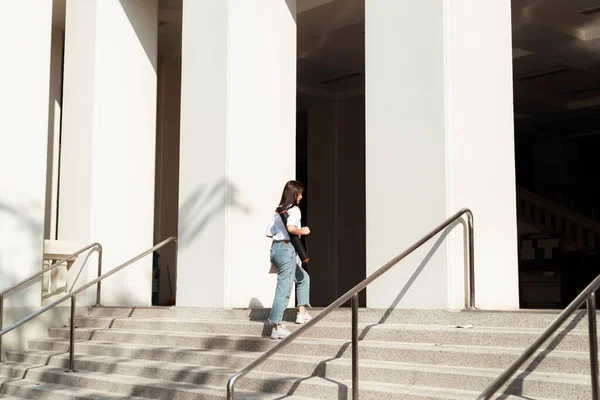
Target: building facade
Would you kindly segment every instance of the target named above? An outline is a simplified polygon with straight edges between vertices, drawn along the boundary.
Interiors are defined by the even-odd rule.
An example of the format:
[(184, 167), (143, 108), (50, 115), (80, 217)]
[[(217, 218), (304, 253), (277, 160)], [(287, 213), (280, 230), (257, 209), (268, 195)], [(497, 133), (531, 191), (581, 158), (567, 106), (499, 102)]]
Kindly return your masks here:
[[(2, 138), (0, 188), (0, 290), (41, 269), (45, 240), (70, 242), (79, 248), (96, 241), (104, 246), (104, 270), (109, 270), (171, 235), (179, 238), (178, 258), (173, 247), (161, 250), (158, 271), (161, 299), (175, 297), (177, 307), (271, 307), (276, 276), (269, 274), (269, 243), (263, 232), (285, 182), (299, 176), (298, 165), (304, 165), (312, 261), (309, 268), (316, 305), (326, 305), (401, 252), (462, 207), (469, 207), (475, 215), (475, 282), (477, 306), (486, 309), (518, 309), (517, 229), (513, 119), (511, 4), (506, 1), (358, 1), (359, 11), (334, 0), (196, 0), (34, 0), (1, 2), (0, 13), (6, 16), (0, 35), (5, 57), (0, 69)], [(362, 305), (373, 308), (462, 308), (464, 296), (465, 242), (461, 224), (447, 236), (435, 238), (367, 289)], [(311, 34), (301, 33), (305, 22), (321, 8), (340, 6), (342, 16), (363, 27), (359, 39), (364, 41), (364, 84), (362, 89), (300, 107), (300, 95), (320, 95), (298, 84), (298, 73), (309, 38), (325, 34), (334, 36), (343, 22), (330, 20), (335, 29), (313, 21)], [(102, 297), (103, 305), (152, 305), (153, 259), (149, 256), (104, 283)], [(15, 316), (39, 308), (41, 285), (35, 284), (6, 301)], [(96, 276), (97, 252), (79, 259), (66, 273), (67, 288)], [(296, 140), (303, 120), (308, 144)], [(82, 304), (94, 305), (95, 293), (91, 289)], [(305, 164), (299, 163), (300, 146), (306, 151)], [(331, 57), (344, 58), (344, 49)]]

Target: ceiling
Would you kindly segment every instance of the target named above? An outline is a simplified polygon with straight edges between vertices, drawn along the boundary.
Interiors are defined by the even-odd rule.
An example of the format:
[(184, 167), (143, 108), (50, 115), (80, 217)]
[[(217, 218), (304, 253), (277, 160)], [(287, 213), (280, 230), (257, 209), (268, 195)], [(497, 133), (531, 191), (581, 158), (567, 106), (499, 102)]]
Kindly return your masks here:
[[(319, 99), (335, 99), (353, 97), (364, 93), (365, 81), (365, 0), (298, 0), (298, 13), (297, 17), (298, 33), (298, 69), (297, 73), (298, 89), (298, 107), (304, 106)], [(309, 2), (312, 6), (307, 8)]]
[[(516, 128), (518, 132), (548, 135), (563, 135), (567, 129), (569, 134), (586, 134), (594, 131), (600, 116), (600, 12), (594, 12), (593, 8), (600, 7), (600, 0), (512, 0), (514, 96)], [(302, 108), (314, 102), (352, 97), (364, 93), (365, 81), (365, 0), (297, 0), (298, 50), (298, 107)], [(182, 0), (160, 0), (159, 23), (159, 47), (163, 56), (177, 56), (181, 55), (180, 40)]]
[(512, 0), (513, 38), (514, 95), (516, 127), (517, 132), (548, 136), (552, 137), (570, 135), (594, 134), (600, 121), (600, 2), (596, 0)]

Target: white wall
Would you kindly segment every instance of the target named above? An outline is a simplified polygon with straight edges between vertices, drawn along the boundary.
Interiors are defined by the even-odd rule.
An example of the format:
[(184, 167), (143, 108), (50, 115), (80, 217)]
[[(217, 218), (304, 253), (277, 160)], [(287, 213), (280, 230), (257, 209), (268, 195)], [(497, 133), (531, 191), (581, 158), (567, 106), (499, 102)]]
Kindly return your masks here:
[(295, 152), (296, 42), (295, 1), (269, 3), (255, 0), (234, 0), (227, 2), (198, 2), (186, 0), (183, 6), (183, 34), (179, 235), (181, 240), (177, 287), (178, 295), (177, 304), (181, 306), (223, 306), (244, 307), (258, 305), (270, 307), (275, 287), (275, 276), (267, 274), (269, 267), (269, 242), (264, 235), (266, 225), (276, 206), (285, 182), (294, 178)]
[[(0, 290), (4, 290), (41, 269), (43, 248), (48, 130), (48, 112), (51, 46), (52, 0), (44, 0), (33, 2), (9, 1), (0, 2), (0, 15), (5, 16), (0, 28), (0, 46), (3, 52), (3, 61), (0, 65), (0, 117), (2, 146), (0, 146), (0, 223)], [(4, 327), (12, 321), (10, 315), (30, 313), (41, 306), (41, 285), (37, 282), (8, 296), (5, 303), (7, 316)], [(40, 335), (38, 331), (34, 328), (10, 334), (3, 339), (9, 347), (23, 345), (28, 337)]]
[[(443, 15), (441, 2), (410, 2), (402, 1), (372, 2), (366, 1), (366, 140), (367, 276), (414, 243), (446, 217), (446, 166), (445, 139)], [(428, 262), (423, 263), (435, 240), (404, 261), (385, 276), (371, 285), (367, 291), (367, 306), (378, 308), (396, 306), (407, 308), (445, 308), (447, 303), (446, 257), (443, 243)]]
[[(83, 245), (98, 240), (104, 247), (104, 272), (153, 246), (156, 113), (156, 77), (158, 0), (109, 0), (81, 2), (69, 0), (67, 4), (64, 99), (63, 108), (63, 141), (61, 168), (59, 239), (75, 241)], [(103, 304), (149, 305), (151, 296), (151, 271), (152, 257), (148, 256), (114, 278), (109, 278), (103, 285)], [(90, 259), (87, 280), (96, 275), (94, 260)]]
[[(295, 176), (296, 74), (296, 45), (295, 0), (287, 0), (274, 3), (261, 1), (236, 0), (230, 10), (230, 53), (229, 120), (227, 167), (230, 182), (233, 186), (229, 196), (231, 203), (229, 210), (230, 247), (229, 274), (230, 305), (236, 307), (260, 304), (270, 307), (275, 289), (275, 278), (267, 274), (270, 241), (264, 237), (266, 225), (279, 201), (284, 183)], [(290, 306), (294, 306), (292, 297)]]
[[(366, 2), (367, 129), (367, 269), (370, 274), (462, 207), (470, 207), (475, 214), (476, 292), (479, 307), (508, 309), (518, 307), (517, 247), (512, 108), (511, 33), (510, 2), (445, 1), (433, 2)], [(464, 244), (462, 230), (459, 226), (449, 239), (442, 244), (420, 272), (418, 266), (434, 244), (434, 240), (410, 257), (368, 291), (368, 306), (373, 307), (434, 308), (461, 308), (464, 303)]]
[(228, 13), (227, 2), (200, 2), (185, 0), (183, 5), (182, 50), (182, 81), (180, 138), (179, 237), (179, 255), (177, 281), (177, 306), (221, 306), (224, 300), (225, 212), (225, 144), (227, 125), (227, 51)]
[[(471, 208), (475, 216), (475, 274), (477, 307), (489, 309), (507, 309), (518, 308), (518, 257), (513, 108), (511, 2), (498, 1), (486, 2), (450, 1), (451, 7), (446, 17), (447, 75), (447, 150), (449, 154), (448, 213), (453, 212), (465, 206)], [(450, 299), (450, 306), (454, 308), (463, 307), (462, 283), (464, 270), (460, 251), (463, 241), (455, 244), (457, 258), (450, 252), (450, 285), (458, 289)]]

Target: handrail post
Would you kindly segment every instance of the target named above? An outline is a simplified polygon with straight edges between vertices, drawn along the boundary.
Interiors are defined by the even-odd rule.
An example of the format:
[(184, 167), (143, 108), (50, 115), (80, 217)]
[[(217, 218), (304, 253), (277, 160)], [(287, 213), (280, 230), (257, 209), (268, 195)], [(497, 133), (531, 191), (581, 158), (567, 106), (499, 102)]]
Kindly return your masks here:
[(235, 384), (235, 382), (238, 376), (238, 374), (229, 379), (227, 386), (227, 400), (234, 400)]
[[(103, 250), (102, 245), (98, 244), (99, 253), (98, 258), (98, 276), (99, 278), (102, 274), (102, 260)], [(96, 306), (99, 307), (101, 306), (101, 281), (98, 281), (97, 287)]]
[(596, 315), (596, 303), (595, 292), (592, 292), (587, 300), (588, 327), (589, 333), (590, 357), (591, 374), (592, 394), (592, 400), (600, 400), (598, 381), (598, 347), (597, 338)]
[[(74, 349), (75, 335), (74, 331), (75, 325), (76, 303), (76, 296), (106, 278), (111, 276), (169, 243), (172, 241), (177, 241), (177, 237), (171, 237), (165, 240), (133, 258), (125, 262), (79, 288), (60, 298), (23, 318), (6, 328), (0, 330), (0, 341), (4, 334), (11, 332), (29, 321), (70, 299), (71, 305), (70, 347), (69, 372), (77, 372), (74, 368)], [(67, 259), (71, 259), (76, 254), (74, 254), (60, 261), (45, 269), (44, 269), (23, 281), (16, 286), (0, 292), (0, 296), (3, 300), (4, 295), (11, 291), (16, 287), (28, 282), (66, 261)], [(101, 248), (100, 243), (95, 243), (79, 251), (77, 254), (96, 246)], [(0, 304), (0, 311), (2, 308), (2, 304)]]
[(475, 270), (474, 235), (474, 217), (471, 211), (466, 210), (467, 218), (468, 263), (468, 269), (465, 273), (466, 280), (465, 285), (465, 305), (466, 309), (475, 309)]
[(74, 368), (74, 348), (75, 336), (74, 332), (75, 326), (75, 321), (76, 299), (76, 295), (71, 296), (71, 312), (70, 331), (70, 335), (69, 358), (69, 368), (67, 372), (77, 372)]
[[(4, 301), (4, 294), (0, 294), (0, 331), (3, 330), (3, 319)], [(2, 340), (3, 336), (0, 335), (0, 362), (3, 362), (2, 355)]]
[(359, 301), (358, 297), (358, 293), (355, 293), (351, 300), (352, 312), (352, 400), (359, 400), (359, 389), (358, 360), (359, 356), (358, 351), (358, 305)]

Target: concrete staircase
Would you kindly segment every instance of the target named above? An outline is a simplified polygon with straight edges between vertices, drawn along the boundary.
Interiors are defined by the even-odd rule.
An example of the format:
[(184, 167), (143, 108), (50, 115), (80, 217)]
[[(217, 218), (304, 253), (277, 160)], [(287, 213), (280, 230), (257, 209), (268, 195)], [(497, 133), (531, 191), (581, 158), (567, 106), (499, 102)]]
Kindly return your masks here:
[[(29, 341), (29, 350), (7, 352), (7, 361), (0, 365), (0, 399), (140, 399), (198, 400), (225, 398), (225, 385), (230, 376), (276, 343), (267, 337), (271, 329), (264, 324), (268, 309), (239, 310), (165, 308), (92, 308), (87, 317), (76, 319), (76, 373), (65, 372), (68, 362), (68, 327), (50, 329), (49, 338)], [(557, 315), (552, 312), (461, 312), (406, 310), (387, 312), (380, 310), (360, 310), (360, 399), (474, 399)], [(237, 383), (236, 399), (351, 399), (351, 383), (350, 310), (341, 308)], [(586, 315), (582, 312), (573, 317), (526, 366), (499, 399), (591, 399), (587, 328)], [(286, 311), (286, 320), (293, 321), (295, 314)], [(288, 323), (290, 330), (298, 328), (292, 323)]]

